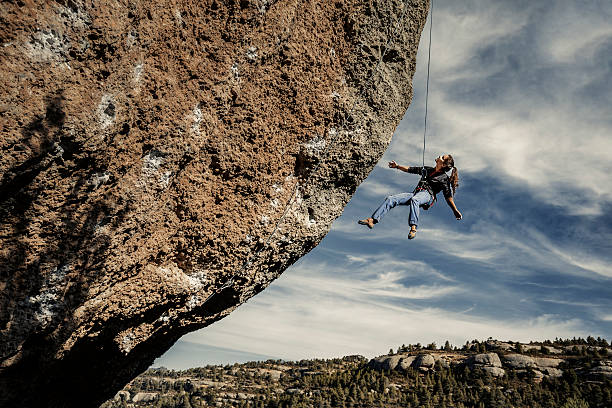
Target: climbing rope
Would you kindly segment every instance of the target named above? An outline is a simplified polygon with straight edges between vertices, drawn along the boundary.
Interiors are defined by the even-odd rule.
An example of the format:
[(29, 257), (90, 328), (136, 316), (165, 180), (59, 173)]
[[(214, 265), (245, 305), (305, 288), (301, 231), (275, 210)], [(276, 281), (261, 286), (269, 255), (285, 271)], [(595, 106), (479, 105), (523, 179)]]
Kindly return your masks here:
[[(384, 50), (381, 53), (375, 68), (370, 76), (358, 93), (348, 113), (343, 117), (340, 128), (332, 138), (323, 151), (325, 153), (329, 146), (333, 145), (351, 116), (363, 91), (368, 88), (369, 83), (374, 77), (383, 61), (385, 55), (392, 43), (397, 32), (404, 24), (404, 19), (407, 9), (408, 0), (405, 0), (402, 12), (398, 22), (395, 26), (394, 30), (384, 46)], [(253, 260), (257, 258), (263, 249), (267, 248), (270, 241), (277, 231), (282, 221), (284, 220), (300, 186), (298, 181), (288, 202), (281, 216), (278, 220), (273, 231), (266, 240), (263, 246), (253, 253), (249, 255), (239, 270), (235, 273), (220, 287), (211, 293), (201, 305), (205, 305), (210, 299), (224, 290), (232, 286), (236, 277), (240, 276), (247, 266), (252, 264)], [(315, 166), (307, 179), (302, 183), (305, 185), (309, 178), (315, 174), (322, 162), (320, 160)], [(297, 8), (294, 17), (297, 15)], [(401, 26), (397, 24), (401, 22)]]
[(431, 51), (433, 19), (433, 0), (431, 0), (430, 15), (429, 39), (428, 50), (427, 78), (426, 83), (426, 97), (425, 106), (424, 125), (423, 140), (422, 163), (422, 171), (421, 171), (423, 178), (425, 175), (425, 162), (426, 140), (427, 123), (428, 109), (428, 103), (429, 85), (430, 71)]

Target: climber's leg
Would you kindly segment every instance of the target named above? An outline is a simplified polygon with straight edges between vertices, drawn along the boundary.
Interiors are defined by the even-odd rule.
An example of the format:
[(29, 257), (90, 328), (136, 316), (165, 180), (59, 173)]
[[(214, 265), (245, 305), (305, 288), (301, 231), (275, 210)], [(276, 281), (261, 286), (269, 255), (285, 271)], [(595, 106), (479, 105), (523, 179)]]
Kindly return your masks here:
[(420, 205), (427, 203), (431, 200), (431, 195), (426, 191), (419, 191), (410, 199), (410, 203), (409, 224), (414, 230), (418, 224), (419, 218)]
[(373, 223), (378, 223), (384, 216), (388, 211), (397, 205), (407, 205), (412, 197), (413, 197), (413, 193), (402, 193), (400, 194), (387, 196), (383, 202), (375, 211), (372, 215)]

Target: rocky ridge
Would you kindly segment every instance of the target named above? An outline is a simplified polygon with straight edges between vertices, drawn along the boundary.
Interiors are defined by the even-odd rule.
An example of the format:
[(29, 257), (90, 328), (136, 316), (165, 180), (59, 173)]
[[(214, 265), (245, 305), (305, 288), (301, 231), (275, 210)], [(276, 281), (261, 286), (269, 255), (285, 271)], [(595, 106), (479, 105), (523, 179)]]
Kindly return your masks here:
[[(559, 347), (537, 344), (525, 344), (490, 341), (482, 344), (486, 350), (497, 350), (497, 352), (477, 353), (469, 350), (474, 347), (468, 346), (466, 351), (421, 350), (407, 351), (378, 357), (369, 361), (369, 366), (375, 370), (404, 371), (411, 369), (427, 372), (434, 369), (437, 363), (443, 368), (464, 366), (472, 369), (479, 369), (495, 377), (503, 377), (510, 371), (517, 375), (531, 375), (537, 382), (545, 378), (557, 378), (563, 376), (565, 370), (572, 368), (571, 361), (575, 361), (577, 354), (588, 350), (612, 357), (612, 348), (587, 346), (583, 345)], [(602, 378), (612, 379), (612, 358), (601, 358), (594, 367), (579, 367), (578, 372), (582, 375), (589, 378)], [(546, 357), (552, 353), (555, 357)], [(521, 352), (532, 353), (526, 355)]]
[(7, 406), (95, 406), (152, 363), (182, 335), (220, 319), (261, 290), (321, 240), (361, 182), (380, 159), (410, 102), (417, 47), (429, 6), (428, 0), (345, 0), (318, 2), (303, 0), (157, 1), (125, 0), (98, 3), (79, 0), (1, 2), (0, 9), (0, 113), (2, 120), (0, 183), (0, 404)]
[[(150, 369), (135, 379), (113, 398), (103, 404), (102, 408), (132, 408), (154, 406), (173, 408), (194, 407), (234, 407), (289, 406), (299, 408), (318, 406), (349, 406), (360, 407), (383, 406), (392, 408), (434, 406), (444, 408), (466, 408), (478, 405), (529, 408), (588, 406), (594, 408), (608, 408), (612, 392), (612, 376), (605, 374), (607, 368), (612, 368), (612, 351), (607, 346), (566, 347), (560, 344), (525, 344), (489, 341), (468, 344), (460, 350), (449, 345), (443, 350), (423, 349), (420, 345), (404, 347), (397, 353), (369, 360), (361, 356), (350, 356), (328, 360), (304, 360), (297, 362), (277, 360), (220, 366), (209, 366), (178, 371), (161, 368)], [(560, 350), (561, 354), (550, 357), (549, 348)], [(557, 369), (561, 371), (545, 373), (546, 369)]]

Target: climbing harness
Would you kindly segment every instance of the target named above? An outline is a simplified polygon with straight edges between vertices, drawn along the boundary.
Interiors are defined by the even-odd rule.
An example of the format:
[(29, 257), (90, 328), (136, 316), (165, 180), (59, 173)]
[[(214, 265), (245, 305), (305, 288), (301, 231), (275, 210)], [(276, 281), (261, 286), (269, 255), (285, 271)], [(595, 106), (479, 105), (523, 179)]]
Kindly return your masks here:
[(413, 194), (416, 194), (421, 191), (426, 191), (430, 194), (431, 200), (427, 203), (421, 204), (421, 206), (424, 210), (428, 210), (435, 204), (436, 200), (436, 196), (433, 191), (433, 190), (427, 180), (423, 175), (417, 184), (417, 185), (413, 191)]
[[(369, 87), (370, 81), (372, 81), (383, 61), (384, 57), (392, 44), (395, 36), (400, 28), (404, 26), (404, 19), (408, 6), (408, 1), (405, 0), (402, 12), (399, 21), (400, 25), (396, 24), (394, 29), (387, 41), (375, 67), (371, 75), (359, 91), (348, 113), (343, 118), (340, 127), (335, 133), (335, 135), (325, 147), (324, 151), (334, 144), (337, 138), (345, 127), (348, 120), (351, 116), (363, 91)], [(274, 229), (265, 242), (263, 246), (253, 253), (249, 255), (239, 270), (234, 274), (220, 287), (211, 293), (201, 305), (205, 305), (212, 298), (226, 289), (232, 287), (237, 277), (241, 276), (246, 267), (251, 265), (259, 255), (263, 249), (267, 247), (271, 239), (277, 231), (282, 221), (284, 220), (301, 184), (298, 181), (290, 198), (281, 216), (278, 220)], [(309, 178), (316, 173), (322, 161), (319, 161), (315, 166), (309, 176)], [(297, 10), (294, 16), (294, 21), (297, 14)], [(308, 180), (306, 178), (304, 185)], [(295, 26), (293, 23), (291, 26)]]

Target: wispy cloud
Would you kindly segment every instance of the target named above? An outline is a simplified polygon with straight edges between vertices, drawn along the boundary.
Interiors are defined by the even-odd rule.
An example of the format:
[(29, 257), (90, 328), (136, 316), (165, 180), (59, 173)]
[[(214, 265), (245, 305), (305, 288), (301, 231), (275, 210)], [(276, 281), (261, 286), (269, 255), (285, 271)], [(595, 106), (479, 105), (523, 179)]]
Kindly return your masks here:
[[(451, 259), (480, 263), (489, 267), (503, 269), (514, 274), (526, 274), (525, 267), (556, 267), (559, 273), (582, 274), (576, 267), (607, 276), (610, 268), (606, 269), (609, 262), (592, 255), (589, 262), (579, 263), (577, 259), (579, 255), (574, 255), (569, 251), (565, 253), (553, 244), (542, 234), (532, 229), (524, 227), (509, 229), (488, 220), (474, 222), (470, 230), (462, 232), (451, 225), (442, 222), (426, 213), (427, 221), (418, 229), (418, 243), (421, 251)], [(401, 239), (407, 234), (407, 222), (394, 222), (401, 217), (397, 215), (398, 209), (395, 214), (389, 215), (371, 231), (349, 219), (339, 219), (334, 225), (334, 231), (346, 234), (348, 239), (369, 242), (374, 247), (383, 243)], [(385, 268), (384, 260), (371, 258), (371, 264), (377, 268)]]
[[(528, 12), (524, 9), (520, 10), (505, 2), (495, 2), (483, 7), (482, 2), (474, 1), (448, 3), (435, 8), (434, 15), (435, 36), (432, 41), (432, 76), (438, 81), (452, 82), (474, 76), (474, 68), (478, 71), (479, 76), (483, 76), (502, 67), (492, 67), (481, 64), (470, 64), (473, 58), (483, 46), (494, 43), (514, 35), (522, 30), (528, 22)], [(422, 53), (427, 50), (428, 37), (423, 35), (419, 51)], [(429, 31), (429, 19), (424, 31), (424, 33)], [(420, 61), (426, 61), (421, 55)]]
[(589, 302), (583, 302), (569, 301), (561, 299), (543, 299), (540, 301), (544, 302), (548, 302), (557, 304), (574, 306), (587, 307), (591, 308), (594, 307), (599, 307), (603, 305)]
[[(309, 278), (290, 276), (283, 276), (276, 284), (280, 290), (274, 293), (260, 295), (225, 319), (202, 332), (191, 334), (185, 338), (192, 342), (207, 344), (223, 344), (227, 347), (286, 359), (327, 358), (350, 354), (360, 354), (370, 357), (384, 353), (390, 347), (396, 347), (403, 343), (428, 343), (435, 341), (440, 344), (447, 340), (459, 345), (472, 338), (485, 338), (492, 336), (499, 338), (525, 341), (563, 336), (569, 337), (586, 333), (580, 321), (573, 319), (565, 320), (553, 315), (544, 315), (508, 321), (476, 318), (469, 315), (435, 307), (415, 308), (384, 302), (383, 298), (346, 296), (345, 288), (352, 286), (350, 281), (335, 287), (321, 284), (318, 275)], [(307, 291), (310, 296), (303, 296), (302, 291)]]
[(612, 27), (609, 22), (612, 17), (609, 4), (606, 8), (605, 2), (592, 1), (586, 8), (583, 2), (566, 2), (561, 6), (554, 6), (549, 9), (548, 18), (541, 20), (542, 24), (539, 28), (539, 36), (535, 37), (539, 39), (540, 51), (555, 63), (572, 64), (580, 64), (582, 60), (590, 60), (594, 57), (593, 53), (612, 36)]
[[(516, 180), (528, 187), (537, 198), (564, 208), (568, 213), (578, 215), (600, 215), (602, 210), (601, 203), (612, 201), (612, 184), (604, 182), (612, 170), (612, 161), (607, 159), (612, 149), (609, 103), (595, 103), (598, 93), (612, 94), (612, 83), (600, 81), (593, 90), (592, 83), (599, 78), (610, 78), (611, 68), (604, 57), (597, 57), (603, 48), (609, 52), (612, 47), (612, 30), (607, 18), (610, 7), (585, 7), (567, 2), (551, 3), (546, 9), (536, 3), (519, 8), (512, 2), (495, 3), (469, 2), (461, 6), (444, 4), (438, 8), (432, 53), (432, 81), (430, 95), (428, 155), (434, 157), (441, 152), (452, 152), (461, 170), (473, 173), (489, 173), (500, 179)], [(406, 121), (394, 137), (393, 153), (389, 153), (389, 158), (418, 158), (422, 137), (422, 95), (417, 95)], [(422, 70), (414, 82), (424, 81)], [(568, 201), (573, 202), (580, 197), (579, 205), (567, 205)]]
[(587, 254), (581, 251), (579, 252), (570, 247), (561, 247), (552, 243), (548, 238), (539, 232), (531, 229), (530, 233), (540, 245), (548, 251), (550, 258), (554, 258), (580, 269), (598, 274), (608, 278), (612, 278), (612, 266), (609, 259), (601, 259), (599, 256), (591, 254)]

